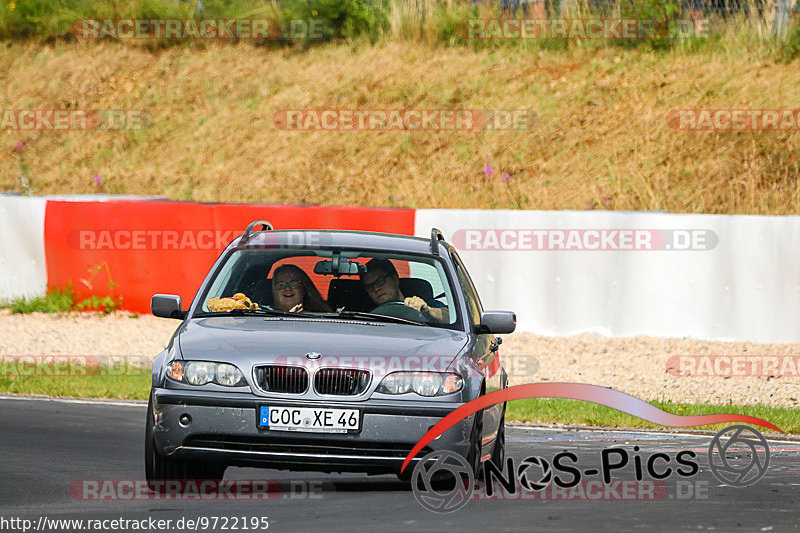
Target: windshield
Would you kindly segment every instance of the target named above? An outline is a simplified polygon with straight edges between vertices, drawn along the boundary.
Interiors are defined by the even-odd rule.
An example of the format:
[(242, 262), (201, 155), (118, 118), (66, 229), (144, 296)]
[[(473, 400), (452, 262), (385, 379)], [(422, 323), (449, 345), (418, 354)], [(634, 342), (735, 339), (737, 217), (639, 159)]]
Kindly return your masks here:
[(269, 249), (235, 249), (217, 271), (204, 294), (195, 316), (206, 316), (210, 313), (300, 314), (307, 317), (336, 317), (454, 328), (459, 327), (459, 316), (444, 265), (437, 258), (393, 253), (369, 253), (355, 250)]

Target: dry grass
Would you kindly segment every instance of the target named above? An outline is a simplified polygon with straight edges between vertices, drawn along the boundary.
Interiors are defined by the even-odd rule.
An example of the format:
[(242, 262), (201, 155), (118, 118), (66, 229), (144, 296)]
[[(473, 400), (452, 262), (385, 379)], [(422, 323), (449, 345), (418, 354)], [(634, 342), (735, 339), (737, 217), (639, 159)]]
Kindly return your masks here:
[[(413, 40), (370, 46), (350, 43), (301, 49), (272, 50), (245, 44), (171, 48), (152, 52), (142, 47), (116, 44), (6, 44), (0, 52), (0, 109), (42, 108), (141, 109), (151, 112), (156, 124), (142, 131), (0, 132), (0, 190), (22, 190), (19, 179), (25, 164), (34, 194), (98, 192), (92, 176), (102, 175), (105, 193), (157, 194), (201, 201), (306, 203), (450, 208), (599, 209), (721, 213), (783, 214), (800, 212), (800, 135), (796, 132), (688, 132), (669, 128), (666, 113), (675, 108), (800, 108), (800, 68), (742, 48), (661, 54), (611, 48), (566, 51), (449, 48)], [(532, 131), (468, 132), (298, 132), (278, 130), (272, 121), (276, 110), (301, 108), (388, 109), (532, 109), (541, 119)], [(492, 176), (483, 175), (486, 164), (495, 168)], [(14, 148), (23, 140), (22, 153)]]

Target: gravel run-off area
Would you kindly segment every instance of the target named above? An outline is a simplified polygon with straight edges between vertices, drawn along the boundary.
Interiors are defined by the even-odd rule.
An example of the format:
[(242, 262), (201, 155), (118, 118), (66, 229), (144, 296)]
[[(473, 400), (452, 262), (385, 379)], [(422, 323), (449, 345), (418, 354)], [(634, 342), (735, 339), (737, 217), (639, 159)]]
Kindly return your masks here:
[[(646, 400), (670, 400), (674, 402), (745, 405), (760, 404), (783, 407), (800, 407), (800, 379), (797, 372), (778, 377), (751, 376), (743, 377), (682, 377), (668, 371), (675, 361), (674, 356), (792, 356), (795, 361), (800, 354), (800, 344), (763, 344), (646, 337), (608, 338), (593, 333), (567, 337), (542, 337), (527, 333), (505, 334), (500, 354), (511, 377), (511, 385), (532, 382), (575, 382), (611, 387)], [(74, 313), (55, 315), (41, 314), (19, 315), (0, 309), (0, 355), (83, 355), (99, 357), (121, 356), (144, 365), (164, 347), (180, 322), (146, 315)]]

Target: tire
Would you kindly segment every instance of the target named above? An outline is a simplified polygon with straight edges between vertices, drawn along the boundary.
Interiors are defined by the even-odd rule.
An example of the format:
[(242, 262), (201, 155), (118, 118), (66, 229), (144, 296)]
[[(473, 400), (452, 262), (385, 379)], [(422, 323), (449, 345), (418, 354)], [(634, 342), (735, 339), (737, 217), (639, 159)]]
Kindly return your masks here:
[(467, 458), (467, 462), (471, 465), (476, 480), (483, 479), (483, 471), (480, 460), (482, 447), (481, 444), (482, 439), (483, 417), (483, 412), (481, 410), (475, 414), (472, 430), (470, 436), (470, 446)]
[(145, 436), (145, 476), (150, 490), (154, 492), (165, 493), (167, 489), (165, 481), (170, 480), (211, 480), (219, 482), (224, 477), (225, 465), (214, 463), (209, 463), (171, 458), (160, 455), (156, 449), (153, 434), (153, 397), (152, 392), (148, 403)]
[(498, 429), (498, 431), (492, 455), (490, 460), (501, 472), (504, 466), (503, 463), (505, 459), (505, 407), (504, 409)]

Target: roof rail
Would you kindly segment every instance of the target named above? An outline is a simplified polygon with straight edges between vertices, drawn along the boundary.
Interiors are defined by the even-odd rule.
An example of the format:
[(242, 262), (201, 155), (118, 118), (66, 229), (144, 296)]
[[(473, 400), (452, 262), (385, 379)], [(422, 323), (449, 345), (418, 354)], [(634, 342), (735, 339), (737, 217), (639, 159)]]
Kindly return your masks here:
[(257, 220), (250, 223), (241, 237), (238, 243), (238, 246), (241, 246), (245, 244), (251, 235), (252, 231), (255, 226), (262, 226), (262, 231), (271, 231), (274, 229), (272, 225), (269, 221), (263, 220)]
[(438, 241), (445, 241), (444, 237), (441, 231), (436, 228), (432, 228), (431, 233), (431, 241), (430, 245), (432, 254), (435, 256), (439, 256)]

